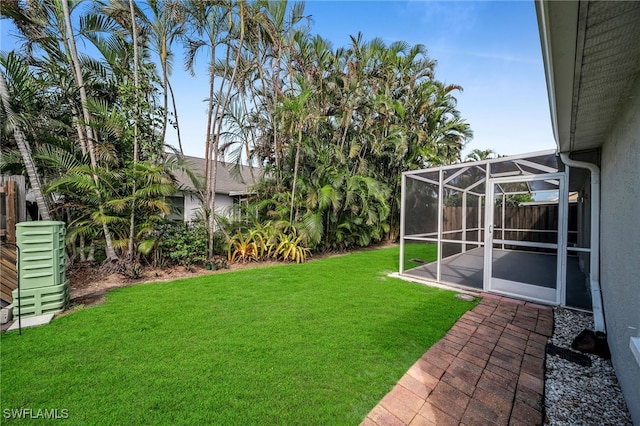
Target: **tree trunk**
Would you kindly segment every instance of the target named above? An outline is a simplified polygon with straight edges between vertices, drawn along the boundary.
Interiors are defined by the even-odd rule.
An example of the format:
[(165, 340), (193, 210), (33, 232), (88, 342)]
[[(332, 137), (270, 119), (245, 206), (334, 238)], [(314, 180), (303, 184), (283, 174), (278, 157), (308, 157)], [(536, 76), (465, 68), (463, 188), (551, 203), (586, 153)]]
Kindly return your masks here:
[[(133, 0), (129, 0), (129, 5), (131, 17), (132, 33), (134, 56), (134, 91), (135, 101), (134, 124), (134, 138), (133, 169), (132, 202), (130, 220), (130, 225), (128, 247), (128, 258), (131, 263), (134, 259), (135, 218), (136, 201), (135, 203), (136, 193), (137, 165), (139, 153), (138, 140), (138, 124), (137, 124), (139, 113), (139, 92), (139, 72), (137, 28), (134, 4)], [(163, 144), (164, 142), (164, 132), (163, 134)], [(165, 90), (165, 99), (166, 97), (166, 88)], [(165, 112), (165, 120), (166, 118), (166, 110)]]
[[(75, 104), (73, 97), (67, 93), (67, 98), (72, 111), (73, 123), (76, 128), (80, 145), (81, 151), (83, 155), (87, 155), (87, 135), (85, 135), (86, 127), (84, 129), (80, 122), (80, 114), (74, 104)], [(77, 78), (75, 72), (75, 66), (71, 58), (71, 49), (69, 45), (69, 41), (66, 34), (66, 20), (64, 23), (65, 27), (59, 28), (61, 36), (62, 44), (65, 50), (65, 56), (72, 72), (74, 80), (78, 86)]]
[[(97, 160), (96, 156), (92, 129), (89, 125), (90, 121), (90, 114), (87, 105), (87, 96), (83, 78), (77, 53), (68, 4), (68, 0), (62, 0), (62, 5), (66, 29), (67, 33), (75, 80), (79, 90), (83, 117), (85, 121), (87, 141), (86, 142), (91, 162), (92, 168), (97, 169)], [(110, 231), (106, 223), (103, 223), (103, 229), (105, 240), (105, 253), (108, 260), (119, 260), (114, 248)], [(98, 185), (98, 178), (96, 174), (92, 175), (97, 187)], [(99, 210), (100, 214), (104, 213), (104, 209), (101, 203)], [(100, 201), (102, 198), (97, 190)]]
[[(25, 166), (32, 190), (34, 194), (39, 211), (39, 213), (43, 220), (50, 220), (51, 218), (47, 201), (43, 193), (37, 169), (32, 157), (30, 148), (18, 123), (14, 123), (13, 130), (14, 137)], [(0, 73), (0, 94), (7, 119), (14, 115), (10, 103), (10, 97), (4, 75), (1, 71)]]
[(84, 236), (80, 236), (79, 245), (80, 257), (80, 261), (82, 262), (86, 262), (85, 245), (85, 240)]
[(162, 50), (160, 53), (160, 59), (162, 71), (163, 83), (163, 119), (161, 135), (163, 144), (165, 140), (167, 127), (168, 115), (168, 84), (167, 57), (167, 51), (166, 40), (162, 45)]
[[(276, 186), (280, 186), (280, 169), (279, 158), (277, 154), (277, 138), (276, 119), (274, 118), (273, 111), (275, 108), (275, 96), (274, 94), (273, 104), (272, 106), (270, 102), (270, 98), (265, 91), (264, 96), (265, 102), (268, 115), (273, 127), (273, 150), (275, 167), (275, 171), (274, 173), (276, 181)], [(263, 88), (266, 84), (266, 80), (264, 74), (263, 65), (263, 61), (258, 61), (257, 66), (258, 73), (259, 77), (262, 82)], [(259, 42), (262, 42), (262, 38), (258, 32)]]
[(212, 257), (213, 247), (213, 230), (215, 223), (214, 215), (215, 203), (215, 182), (217, 159), (217, 150), (213, 147), (218, 145), (213, 141), (214, 135), (213, 129), (214, 111), (213, 107), (215, 75), (213, 64), (215, 64), (215, 44), (211, 47), (212, 51), (211, 56), (210, 83), (209, 102), (206, 139), (205, 156), (205, 206), (208, 211), (207, 222), (207, 229), (209, 233), (208, 238), (208, 254)]
[(212, 192), (210, 195), (210, 199), (208, 207), (209, 208), (208, 227), (209, 234), (208, 237), (208, 248), (209, 258), (212, 258), (214, 254), (214, 243), (215, 221), (215, 192), (216, 178), (218, 162), (218, 144), (217, 142), (213, 144), (213, 155), (211, 167), (210, 171), (212, 184)]
[(62, 0), (62, 4), (67, 35), (75, 80), (79, 90), (83, 118), (85, 122), (87, 142), (87, 149), (90, 155), (92, 166), (97, 168), (97, 162), (94, 144), (93, 132), (89, 124), (91, 120), (90, 113), (87, 106), (87, 97), (86, 90), (78, 57), (73, 30), (71, 23), (70, 14), (68, 4), (68, 0)]
[[(228, 106), (230, 95), (235, 79), (239, 65), (244, 39), (244, 7), (242, 1), (239, 4), (240, 28), (240, 36), (233, 70), (228, 85), (220, 113), (220, 117), (216, 116), (217, 124), (218, 124), (216, 133), (214, 137), (214, 159), (212, 177), (212, 196), (209, 241), (209, 249), (210, 257), (213, 257), (214, 243), (215, 211), (215, 199), (216, 177), (218, 155), (219, 141), (222, 130), (223, 116)], [(229, 54), (231, 47), (227, 46), (227, 65)], [(227, 68), (225, 64), (225, 77)], [(219, 89), (222, 91), (223, 84)], [(218, 99), (218, 107), (220, 100)]]
[(292, 188), (291, 196), (290, 213), (290, 219), (289, 224), (293, 224), (294, 201), (297, 179), (299, 163), (299, 157), (300, 147), (302, 139), (302, 122), (299, 129), (298, 142), (296, 148), (296, 152), (294, 166), (294, 174)]
[(215, 194), (217, 182), (217, 172), (219, 148), (219, 135), (216, 131), (217, 123), (222, 121), (223, 109), (221, 114), (220, 101), (224, 87), (224, 82), (227, 76), (230, 56), (230, 47), (228, 38), (226, 52), (225, 65), (216, 102), (216, 107), (213, 116), (213, 120), (211, 129), (210, 144), (209, 148), (211, 151), (207, 164), (207, 187), (209, 199), (208, 207), (209, 211), (208, 224), (208, 252), (209, 258), (213, 257), (214, 245), (215, 217)]
[(83, 155), (87, 154), (86, 140), (79, 121), (79, 114), (77, 110), (73, 105), (72, 99), (69, 99), (69, 103), (71, 104), (72, 116), (72, 121), (77, 132), (78, 137), (80, 144), (81, 151)]
[(179, 124), (177, 108), (174, 93), (171, 85), (169, 79), (167, 79), (167, 85), (171, 96), (174, 114), (176, 126), (177, 137), (179, 148), (179, 149), (181, 156), (184, 156), (183, 145), (182, 147), (180, 128)]
[(95, 260), (95, 241), (93, 240), (92, 239), (90, 244), (89, 251), (87, 258), (87, 261), (90, 262), (94, 262)]

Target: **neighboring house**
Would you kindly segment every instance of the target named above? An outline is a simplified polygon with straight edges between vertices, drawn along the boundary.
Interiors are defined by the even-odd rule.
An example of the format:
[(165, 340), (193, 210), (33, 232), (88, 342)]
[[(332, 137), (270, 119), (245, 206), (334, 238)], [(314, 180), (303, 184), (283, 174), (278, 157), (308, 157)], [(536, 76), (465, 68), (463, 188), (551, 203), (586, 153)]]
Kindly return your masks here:
[[(234, 171), (235, 164), (218, 161), (216, 180), (215, 210), (217, 214), (229, 217), (232, 213), (232, 207), (237, 204), (242, 203), (250, 192), (250, 187), (261, 177), (262, 169), (243, 165), (239, 166), (238, 172)], [(202, 207), (198, 192), (189, 176), (183, 172), (178, 172), (176, 176), (181, 189), (171, 200), (174, 211), (170, 218), (176, 220), (191, 221), (202, 216)], [(185, 156), (185, 163), (204, 186), (205, 158)]]
[(559, 153), (571, 154), (588, 149), (600, 149), (600, 207), (599, 212), (600, 278), (605, 324), (614, 367), (634, 423), (640, 425), (640, 132), (640, 2), (590, 1), (536, 1), (536, 7), (545, 66), (552, 123)]

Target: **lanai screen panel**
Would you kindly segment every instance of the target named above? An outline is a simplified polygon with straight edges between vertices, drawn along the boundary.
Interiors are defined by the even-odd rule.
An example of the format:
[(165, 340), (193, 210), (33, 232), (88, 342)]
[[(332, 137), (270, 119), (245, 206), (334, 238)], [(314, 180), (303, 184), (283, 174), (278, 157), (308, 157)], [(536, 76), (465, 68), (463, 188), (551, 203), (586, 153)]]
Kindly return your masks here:
[[(470, 248), (478, 247), (476, 243), (483, 241), (484, 218), (484, 202), (486, 171), (486, 166), (473, 163), (465, 163), (459, 167), (443, 170), (443, 240), (457, 240), (463, 245), (459, 248), (463, 252)], [(443, 257), (448, 257), (448, 253), (443, 249)], [(447, 232), (449, 232), (452, 238), (448, 237)]]
[(402, 219), (404, 224), (403, 255), (401, 267), (402, 271), (414, 269), (430, 262), (436, 252), (435, 245), (438, 238), (438, 215), (439, 171), (418, 173), (410, 179), (405, 179), (403, 190), (403, 203), (404, 214)]
[[(461, 282), (448, 281), (451, 277), (468, 275), (469, 271), (458, 274), (455, 269), (459, 263), (458, 256), (481, 256), (484, 247), (487, 179), (561, 172), (562, 166), (553, 152), (519, 156), (509, 157), (476, 162), (471, 162), (405, 173), (403, 213), (404, 231), (401, 236), (404, 272), (436, 281), (465, 284)], [(540, 181), (505, 183), (496, 191), (496, 197), (504, 197), (505, 202), (519, 194), (540, 194), (549, 193), (548, 197), (558, 196), (558, 181)], [(495, 208), (494, 216), (502, 238), (509, 237), (519, 240), (526, 235), (536, 242), (531, 232), (506, 231), (511, 228), (506, 216), (503, 220), (502, 208)], [(415, 258), (417, 244), (431, 244), (431, 257)], [(423, 260), (433, 261), (433, 249), (437, 249), (437, 259), (428, 266)]]
[(437, 239), (438, 229), (438, 205), (439, 183), (439, 173), (426, 172), (426, 173), (417, 174), (411, 178), (406, 179), (404, 190), (405, 197), (404, 210), (405, 236), (410, 239), (417, 241), (421, 241), (425, 239)]
[(430, 275), (425, 276), (426, 264), (434, 261), (437, 253), (439, 259), (449, 258), (483, 246), (484, 200), (486, 173), (486, 165), (471, 163), (463, 163), (455, 166), (405, 173), (403, 205), (403, 233), (402, 237), (403, 253), (403, 271), (414, 270), (423, 278), (438, 280), (439, 272), (435, 267), (430, 268)]

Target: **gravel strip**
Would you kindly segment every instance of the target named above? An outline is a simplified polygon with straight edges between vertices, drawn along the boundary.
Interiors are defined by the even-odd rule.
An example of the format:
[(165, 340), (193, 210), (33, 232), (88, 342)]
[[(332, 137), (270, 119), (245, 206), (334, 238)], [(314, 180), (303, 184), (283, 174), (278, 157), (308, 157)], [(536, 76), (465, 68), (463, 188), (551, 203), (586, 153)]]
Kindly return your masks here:
[[(556, 355), (547, 354), (546, 361), (545, 392), (545, 408), (546, 412), (545, 425), (633, 425), (618, 383), (611, 361), (591, 354), (586, 354), (592, 361), (591, 367), (582, 366), (564, 359)], [(554, 312), (554, 334), (549, 341), (559, 347), (570, 349), (573, 339), (584, 329), (594, 330), (593, 318), (591, 314), (556, 308)]]

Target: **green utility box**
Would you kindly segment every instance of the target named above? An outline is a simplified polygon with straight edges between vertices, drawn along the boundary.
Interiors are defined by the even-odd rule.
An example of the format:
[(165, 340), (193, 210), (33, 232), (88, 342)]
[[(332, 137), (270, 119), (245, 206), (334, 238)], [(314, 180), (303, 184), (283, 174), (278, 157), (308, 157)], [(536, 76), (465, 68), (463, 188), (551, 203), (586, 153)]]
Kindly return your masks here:
[(14, 308), (14, 316), (18, 315), (18, 302), (20, 306), (20, 314), (24, 317), (59, 312), (65, 308), (68, 300), (68, 284), (65, 271), (66, 262), (65, 253), (65, 222), (49, 221), (37, 221), (35, 222), (21, 222), (16, 225), (16, 236), (17, 244), (20, 248), (20, 255), (18, 272), (19, 276), (20, 298), (17, 290), (13, 290)]

